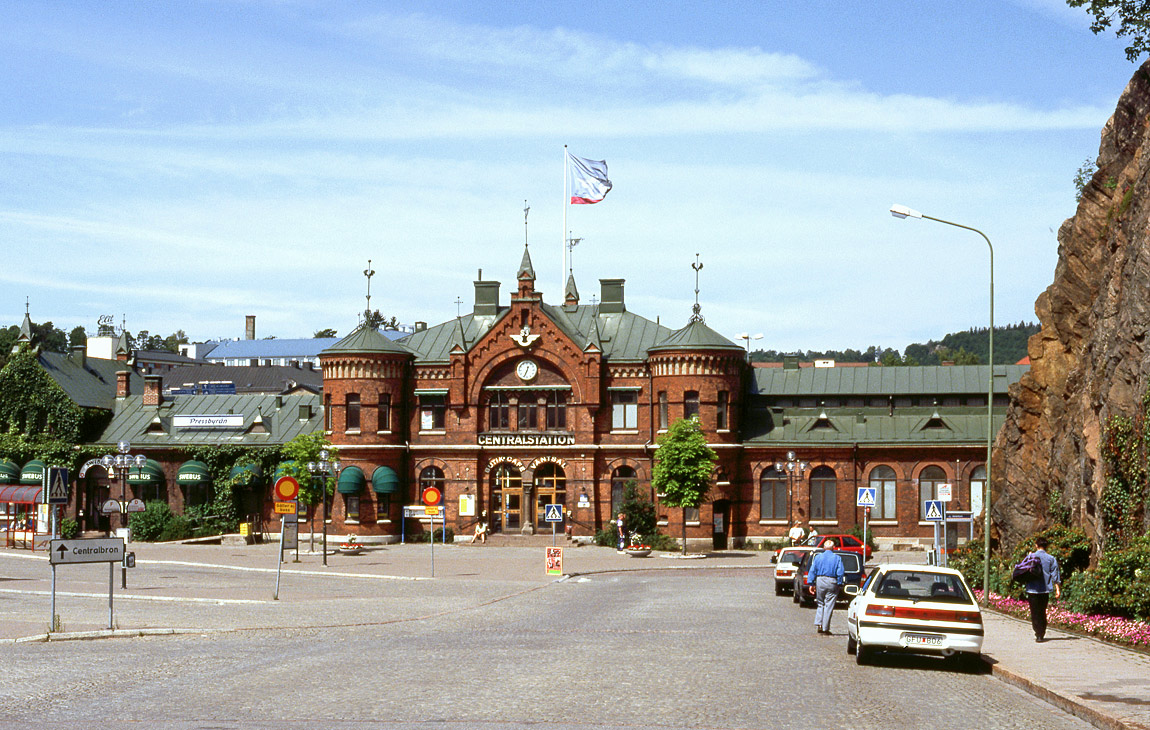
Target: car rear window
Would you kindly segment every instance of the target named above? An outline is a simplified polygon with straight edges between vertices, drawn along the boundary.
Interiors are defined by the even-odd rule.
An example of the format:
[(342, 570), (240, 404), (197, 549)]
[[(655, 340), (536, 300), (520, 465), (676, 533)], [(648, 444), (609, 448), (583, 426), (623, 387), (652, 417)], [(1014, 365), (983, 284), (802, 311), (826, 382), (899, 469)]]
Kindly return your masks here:
[(795, 563), (800, 562), (805, 551), (799, 551), (787, 550), (789, 551), (784, 551), (779, 559), (779, 562), (786, 562)]
[(848, 554), (838, 553), (843, 563), (844, 571), (848, 573), (854, 573), (861, 572), (861, 567), (858, 555), (853, 553)]
[(928, 571), (913, 571), (893, 570), (885, 573), (875, 591), (876, 595), (882, 597), (937, 601), (968, 604), (974, 603), (962, 580), (957, 575), (935, 573)]

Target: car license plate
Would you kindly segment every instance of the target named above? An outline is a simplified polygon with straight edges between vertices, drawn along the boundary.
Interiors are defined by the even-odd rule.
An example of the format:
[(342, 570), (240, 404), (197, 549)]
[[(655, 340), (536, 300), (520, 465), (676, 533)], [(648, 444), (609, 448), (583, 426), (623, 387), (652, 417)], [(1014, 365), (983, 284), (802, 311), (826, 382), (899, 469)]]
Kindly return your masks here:
[(937, 635), (915, 634), (903, 634), (903, 640), (906, 646), (942, 647), (944, 643), (944, 637)]

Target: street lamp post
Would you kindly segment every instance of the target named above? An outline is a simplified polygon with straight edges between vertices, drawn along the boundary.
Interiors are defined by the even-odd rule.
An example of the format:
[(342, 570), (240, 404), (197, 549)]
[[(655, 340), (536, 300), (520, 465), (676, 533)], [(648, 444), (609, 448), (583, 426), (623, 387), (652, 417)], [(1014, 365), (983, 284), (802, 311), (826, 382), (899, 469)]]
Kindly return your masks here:
[(989, 339), (988, 356), (989, 366), (987, 406), (987, 438), (986, 475), (983, 504), (984, 516), (984, 534), (983, 603), (987, 605), (990, 589), (990, 570), (991, 494), (993, 426), (994, 374), (994, 252), (990, 239), (981, 231), (972, 227), (926, 215), (902, 205), (892, 205), (890, 211), (893, 216), (902, 219), (910, 217), (930, 220), (977, 233), (986, 241), (989, 251)]
[[(117, 445), (117, 454), (107, 454), (99, 459), (109, 476), (120, 481), (121, 493), (119, 501), (119, 511), (121, 515), (121, 527), (123, 531), (125, 544), (130, 541), (128, 522), (126, 490), (129, 471), (134, 466), (138, 468), (142, 467), (146, 464), (147, 458), (144, 454), (134, 455), (130, 454), (131, 444), (125, 440), (120, 440)], [(126, 564), (122, 564), (122, 588), (126, 588)]]
[(800, 479), (810, 464), (796, 459), (795, 451), (788, 451), (786, 455), (786, 461), (777, 461), (775, 465), (776, 472), (785, 472), (787, 476), (787, 495), (788, 517), (788, 527), (793, 526), (792, 508), (793, 502), (793, 477), (797, 475)]
[(737, 338), (745, 341), (748, 361), (750, 360), (750, 352), (751, 340), (759, 340), (763, 338), (763, 334), (761, 333), (750, 335), (749, 333), (743, 332), (735, 336)]
[(329, 461), (329, 450), (321, 449), (319, 462), (309, 462), (306, 467), (313, 476), (313, 480), (318, 483), (323, 504), (323, 534), (321, 546), (323, 554), (322, 563), (327, 567), (327, 526), (328, 514), (327, 479), (333, 475), (337, 478), (342, 466), (338, 460)]

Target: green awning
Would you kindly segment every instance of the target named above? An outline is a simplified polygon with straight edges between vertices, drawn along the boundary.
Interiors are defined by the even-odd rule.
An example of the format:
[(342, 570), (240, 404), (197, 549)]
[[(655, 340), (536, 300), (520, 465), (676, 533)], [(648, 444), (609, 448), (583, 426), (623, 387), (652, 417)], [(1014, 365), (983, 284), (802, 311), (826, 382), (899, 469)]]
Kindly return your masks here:
[(42, 485), (44, 476), (45, 464), (42, 460), (33, 460), (25, 464), (20, 474), (20, 484), (29, 485)]
[(164, 478), (164, 474), (163, 469), (159, 462), (152, 459), (147, 459), (143, 467), (138, 467), (134, 466), (128, 471), (128, 484), (158, 484), (163, 482)]
[(181, 486), (186, 486), (212, 483), (211, 475), (207, 465), (200, 461), (194, 460), (190, 460), (181, 465), (178, 471), (176, 479), (176, 483)]
[(237, 464), (232, 467), (229, 476), (233, 478), (240, 477), (240, 483), (244, 485), (249, 486), (260, 483), (262, 475), (262, 468), (257, 464), (247, 463), (249, 464)]
[(13, 462), (7, 459), (0, 459), (0, 484), (15, 484), (19, 482), (21, 474), (20, 468)]
[(375, 469), (371, 478), (373, 489), (377, 494), (399, 494), (401, 490), (399, 477), (393, 468), (385, 466), (380, 466)]
[(340, 494), (349, 495), (359, 494), (365, 486), (366, 482), (365, 476), (361, 468), (357, 466), (351, 466), (344, 469), (340, 474), (337, 484), (337, 490)]

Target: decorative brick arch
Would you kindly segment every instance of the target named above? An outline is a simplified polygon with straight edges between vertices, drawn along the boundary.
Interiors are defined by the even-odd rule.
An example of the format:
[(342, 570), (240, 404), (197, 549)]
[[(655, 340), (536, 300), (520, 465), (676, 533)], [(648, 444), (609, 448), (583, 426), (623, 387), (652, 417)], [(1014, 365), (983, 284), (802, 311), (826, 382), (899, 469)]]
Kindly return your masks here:
[(480, 368), (475, 371), (466, 396), (468, 402), (479, 404), (483, 389), (494, 374), (505, 364), (528, 356), (546, 363), (547, 367), (554, 369), (572, 389), (573, 402), (578, 403), (585, 402), (583, 384), (577, 369), (565, 360), (559, 354), (548, 348), (542, 347), (525, 350), (520, 349), (506, 350), (487, 359)]

